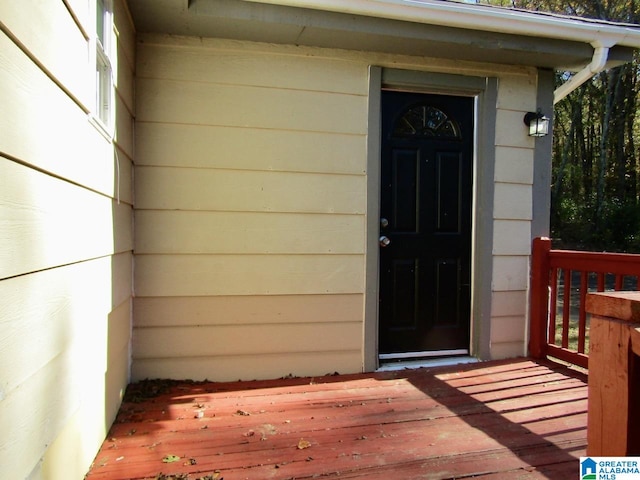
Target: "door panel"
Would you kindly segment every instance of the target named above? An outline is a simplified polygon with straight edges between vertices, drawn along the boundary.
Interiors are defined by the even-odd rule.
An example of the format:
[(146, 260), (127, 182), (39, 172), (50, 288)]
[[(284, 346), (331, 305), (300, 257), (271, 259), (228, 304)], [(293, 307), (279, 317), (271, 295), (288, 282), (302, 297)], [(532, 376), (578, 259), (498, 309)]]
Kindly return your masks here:
[(417, 216), (418, 208), (419, 191), (418, 187), (419, 167), (419, 161), (418, 150), (393, 150), (392, 170), (393, 214), (392, 218), (395, 231), (400, 232), (409, 232), (416, 233), (418, 230), (418, 220)]
[(440, 153), (437, 158), (437, 194), (438, 192), (437, 205), (438, 212), (436, 228), (438, 233), (460, 233), (460, 210), (461, 192), (460, 177), (462, 168), (460, 155), (455, 153)]
[(419, 289), (417, 274), (418, 266), (415, 259), (406, 259), (404, 260), (396, 260), (393, 264), (393, 286), (394, 290), (393, 295), (394, 302), (393, 315), (393, 328), (398, 329), (416, 329), (418, 320), (417, 311), (417, 293)]
[(379, 353), (398, 353), (456, 349), (468, 349), (470, 322), (470, 285), (473, 128), (473, 98), (384, 91), (382, 95), (381, 217), (380, 235), (388, 237), (390, 244), (380, 248), (380, 288)]

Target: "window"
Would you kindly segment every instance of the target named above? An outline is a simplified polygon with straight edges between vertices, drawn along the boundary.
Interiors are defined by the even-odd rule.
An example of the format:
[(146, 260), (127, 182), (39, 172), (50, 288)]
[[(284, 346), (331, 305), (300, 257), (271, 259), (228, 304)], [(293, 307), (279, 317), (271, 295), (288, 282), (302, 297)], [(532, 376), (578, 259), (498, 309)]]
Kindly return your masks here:
[(446, 138), (455, 139), (460, 139), (461, 135), (460, 128), (455, 120), (451, 119), (442, 111), (432, 106), (424, 104), (419, 104), (408, 109), (396, 122), (393, 133), (394, 137)]
[(111, 0), (96, 0), (96, 93), (95, 116), (108, 131), (111, 131), (113, 122), (113, 92), (111, 52), (112, 42), (112, 11)]

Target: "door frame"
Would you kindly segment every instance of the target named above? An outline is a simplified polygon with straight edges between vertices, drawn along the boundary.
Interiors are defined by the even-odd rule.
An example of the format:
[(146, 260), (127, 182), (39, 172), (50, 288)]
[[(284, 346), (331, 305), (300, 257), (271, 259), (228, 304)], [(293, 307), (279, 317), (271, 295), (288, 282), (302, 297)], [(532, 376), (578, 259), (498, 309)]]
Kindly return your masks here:
[(379, 249), (381, 138), (381, 91), (385, 89), (436, 94), (469, 96), (475, 98), (475, 121), (473, 171), (472, 216), (471, 289), (470, 354), (482, 359), (488, 359), (490, 355), (490, 337), (494, 186), (496, 113), (498, 82), (496, 77), (480, 77), (383, 68), (370, 65), (369, 74), (368, 136), (367, 151), (367, 229), (363, 366), (365, 371), (374, 371), (379, 367), (378, 348)]

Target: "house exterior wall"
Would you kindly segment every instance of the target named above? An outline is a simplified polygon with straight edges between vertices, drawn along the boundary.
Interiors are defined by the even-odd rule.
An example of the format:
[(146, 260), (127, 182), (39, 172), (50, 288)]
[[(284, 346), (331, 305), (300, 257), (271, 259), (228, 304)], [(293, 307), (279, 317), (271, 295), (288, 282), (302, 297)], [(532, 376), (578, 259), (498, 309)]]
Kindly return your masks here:
[(496, 66), (403, 56), (223, 40), (145, 34), (138, 37), (137, 74), (135, 253), (136, 257), (132, 378), (165, 377), (223, 380), (354, 372), (363, 370), (365, 314), (367, 239), (378, 232), (367, 231), (367, 215), (378, 216), (367, 203), (369, 66), (498, 78), (495, 198), (493, 258), (491, 319), (485, 320), (492, 332), (488, 349), (495, 358), (524, 354), (534, 140), (527, 136), (521, 117), (536, 106), (536, 69)]
[(493, 218), (493, 258), (490, 347), (491, 358), (508, 358), (527, 354), (527, 333), (529, 270), (532, 234), (531, 227), (533, 210), (534, 156), (535, 139), (527, 135), (523, 121), (524, 113), (537, 109), (537, 76), (503, 79), (498, 90), (495, 151)]
[(220, 379), (259, 378), (305, 373), (316, 375), (336, 371), (360, 370), (363, 309), (366, 179), (366, 65), (330, 58), (307, 57), (292, 50), (241, 43), (146, 37), (139, 42), (136, 190), (136, 285), (133, 377), (138, 378), (161, 376)]
[(133, 74), (135, 63), (134, 30), (123, 0), (114, 1), (114, 16), (118, 33), (117, 52), (116, 141), (112, 143), (90, 119), (96, 92), (92, 36), (95, 29), (95, 12), (89, 10), (90, 2), (77, 0), (38, 2), (0, 2), (0, 174), (0, 427), (0, 462), (3, 478), (33, 478), (60, 479), (83, 478), (118, 409), (128, 379), (132, 298), (132, 249)]

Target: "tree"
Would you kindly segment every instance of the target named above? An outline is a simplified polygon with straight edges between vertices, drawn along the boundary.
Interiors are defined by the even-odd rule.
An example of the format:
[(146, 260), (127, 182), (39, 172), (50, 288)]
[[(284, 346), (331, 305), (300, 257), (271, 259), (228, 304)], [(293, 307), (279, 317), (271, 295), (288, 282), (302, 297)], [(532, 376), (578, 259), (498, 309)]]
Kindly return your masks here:
[[(581, 249), (640, 252), (640, 236), (639, 167), (637, 146), (640, 138), (640, 125), (636, 113), (640, 98), (640, 58), (636, 55), (633, 62), (602, 72), (556, 105), (555, 113), (552, 167), (552, 198), (551, 228), (554, 239), (563, 246)], [(640, 24), (640, 0), (476, 0), (476, 2), (505, 7)], [(559, 72), (555, 83), (559, 85), (570, 78), (571, 72)]]

